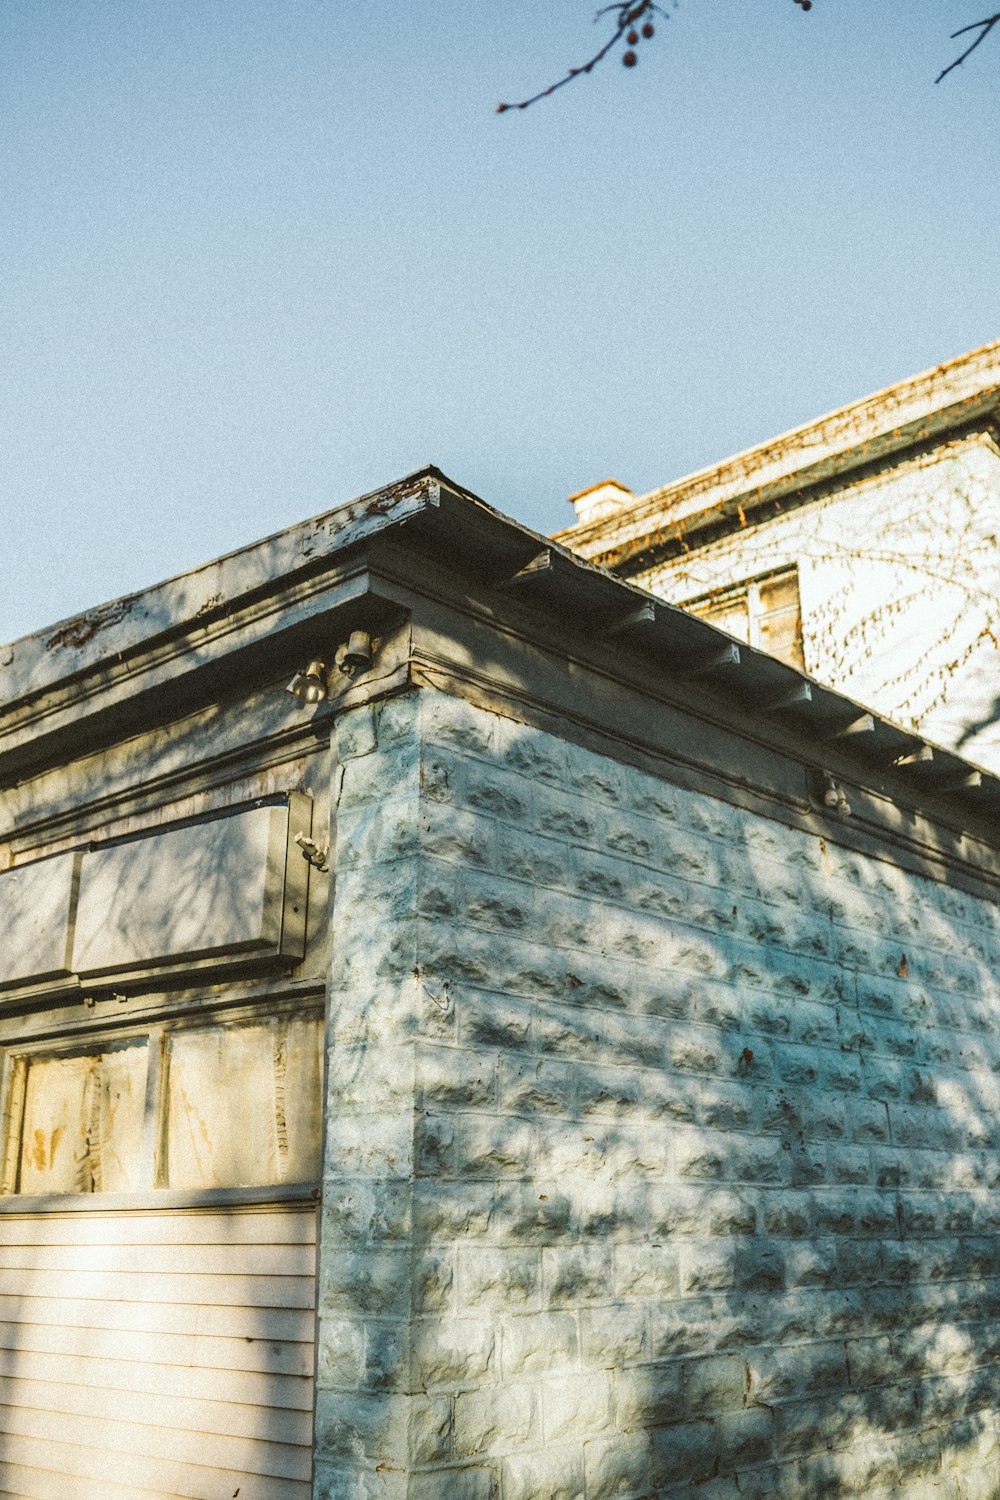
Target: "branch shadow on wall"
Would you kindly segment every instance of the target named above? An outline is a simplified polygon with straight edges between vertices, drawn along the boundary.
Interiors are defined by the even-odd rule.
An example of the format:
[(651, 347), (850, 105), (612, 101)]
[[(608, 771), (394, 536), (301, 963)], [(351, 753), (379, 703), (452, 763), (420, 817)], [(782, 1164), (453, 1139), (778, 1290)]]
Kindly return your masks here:
[[(996, 1459), (1000, 1186), (994, 912), (962, 894), (807, 834), (789, 830), (556, 741), (540, 754), (538, 734), (493, 717), (492, 740), (455, 710), (456, 724), (431, 723), (421, 762), (420, 843), (407, 850), (396, 915), (420, 913), (385, 957), (385, 975), (417, 960), (428, 989), (452, 996), (448, 1016), (412, 991), (418, 1074), (414, 1203), (425, 1228), (394, 1268), (418, 1287), (414, 1349), (370, 1348), (361, 1383), (439, 1403), (423, 1494), (453, 1495), (490, 1475), (543, 1473), (546, 1451), (570, 1466), (565, 1491), (593, 1496), (803, 1497), (858, 1494), (995, 1495), (1000, 1489)], [(462, 1426), (473, 1395), (496, 1416), (478, 1450)], [(372, 1207), (365, 1250), (377, 1255), (393, 1211)], [(525, 1422), (511, 1426), (511, 1390), (525, 1392)], [(571, 1408), (560, 1424), (553, 1415), (563, 1391)]]

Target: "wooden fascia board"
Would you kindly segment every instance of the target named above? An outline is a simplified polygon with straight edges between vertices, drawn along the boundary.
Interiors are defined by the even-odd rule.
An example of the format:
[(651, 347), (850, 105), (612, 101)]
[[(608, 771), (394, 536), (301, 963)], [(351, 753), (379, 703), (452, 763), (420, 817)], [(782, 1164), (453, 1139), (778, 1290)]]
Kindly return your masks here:
[(438, 506), (443, 474), (430, 468), (139, 593), (106, 603), (0, 648), (0, 740), (7, 726), (44, 699), (70, 693), (79, 702), (123, 671), (134, 677), (155, 662), (159, 666), (175, 658), (213, 658), (229, 649), (236, 633), (259, 624), (322, 591), (363, 544), (381, 532), (407, 523)]
[[(520, 662), (545, 661), (552, 692), (567, 672), (574, 682), (575, 702), (595, 673), (621, 688), (624, 714), (641, 717), (647, 700), (669, 703), (692, 724), (715, 724), (730, 738), (752, 744), (758, 765), (775, 751), (797, 765), (800, 784), (806, 769), (821, 767), (912, 814), (924, 808), (948, 830), (974, 827), (989, 842), (991, 813), (1000, 802), (1000, 782), (985, 774), (972, 805), (957, 773), (967, 765), (952, 756), (946, 769), (955, 793), (940, 797), (932, 778), (919, 782), (892, 771), (889, 761), (916, 748), (916, 737), (876, 717), (872, 733), (833, 741), (833, 732), (866, 711), (838, 693), (810, 682), (808, 696), (799, 691), (804, 675), (753, 648), (741, 647), (724, 672), (693, 677), (685, 669), (730, 642), (725, 633), (582, 560), (455, 488), (442, 483), (435, 504), (416, 506), (390, 526), (381, 526), (323, 571), (277, 579), (244, 610), (224, 616), (201, 639), (198, 626), (122, 663), (104, 662), (100, 671), (62, 685), (63, 690), (23, 705), (25, 717), (0, 738), (0, 774), (8, 779), (20, 766), (75, 753), (101, 733), (134, 733), (200, 693), (214, 693), (232, 665), (273, 669), (284, 654), (330, 637), (351, 620), (395, 617), (418, 606), (446, 606), (456, 631), (462, 618), (476, 622), (473, 672), (488, 686), (489, 664), (504, 639), (520, 640)], [(410, 637), (390, 673), (338, 687), (336, 708), (398, 691), (408, 683)], [(512, 569), (497, 566), (498, 554), (519, 566), (549, 549), (553, 560), (527, 589), (503, 587)], [(684, 754), (704, 775), (719, 772), (696, 740)], [(791, 726), (784, 711), (758, 713), (760, 704), (797, 697)], [(638, 627), (609, 633), (608, 625), (638, 612)], [(735, 781), (751, 783), (756, 772), (734, 770)], [(500, 697), (513, 689), (498, 677), (494, 685)], [(540, 704), (550, 687), (533, 692)], [(248, 723), (248, 745), (258, 736)]]
[[(1000, 892), (1000, 838), (992, 839), (975, 812), (965, 819), (950, 816), (933, 794), (907, 784), (890, 769), (877, 775), (849, 754), (781, 725), (740, 719), (730, 704), (692, 693), (681, 695), (596, 662), (541, 647), (511, 624), (498, 630), (498, 620), (457, 619), (447, 605), (415, 597), (410, 602), (414, 644), (413, 683), (463, 696), (486, 710), (531, 723), (692, 790), (699, 791), (920, 874), (996, 900)], [(816, 774), (826, 770), (846, 787), (852, 813), (847, 819), (823, 809), (813, 790)]]
[(270, 593), (245, 610), (232, 613), (210, 631), (193, 631), (154, 642), (149, 650), (123, 660), (111, 659), (79, 678), (66, 681), (0, 716), (0, 783), (24, 773), (24, 768), (85, 753), (101, 736), (134, 733), (165, 716), (172, 717), (223, 691), (236, 674), (261, 670), (275, 655), (309, 651), (308, 641), (335, 647), (340, 617), (367, 627), (376, 622), (378, 610), (363, 557), (357, 556), (347, 566)]
[[(927, 867), (946, 864), (954, 871), (971, 859), (986, 880), (1000, 879), (1000, 781), (981, 772), (996, 805), (968, 799), (966, 786), (955, 774), (955, 762), (970, 772), (975, 769), (949, 753), (947, 778), (917, 780), (892, 766), (893, 759), (922, 743), (916, 736), (873, 715), (870, 733), (841, 736), (837, 730), (865, 718), (868, 711), (763, 653), (741, 648), (750, 676), (741, 684), (740, 667), (713, 680), (676, 673), (663, 636), (647, 628), (628, 650), (593, 624), (553, 614), (541, 628), (537, 610), (503, 592), (470, 592), (428, 557), (421, 562), (419, 591), (388, 539), (371, 566), (381, 594), (409, 613), (413, 641), (413, 679), (430, 685), (471, 684), (484, 706), (505, 704), (564, 723), (578, 723), (599, 736), (606, 754), (613, 738), (651, 748), (642, 735), (655, 709), (665, 726), (655, 753), (708, 790), (760, 799), (834, 838), (852, 844), (860, 828), (897, 848), (912, 845)], [(851, 819), (847, 823), (815, 807), (814, 773), (826, 771), (850, 786)], [(761, 688), (774, 692), (777, 683), (798, 701), (790, 714), (760, 708)], [(707, 633), (725, 643), (724, 635), (708, 626)]]
[[(654, 691), (680, 703), (728, 703), (729, 723), (795, 721), (796, 733), (809, 744), (828, 747), (828, 756), (845, 757), (853, 778), (878, 786), (882, 770), (927, 743), (922, 736), (891, 721), (767, 653), (741, 643), (732, 655), (722, 649), (736, 644), (724, 631), (561, 549), (563, 587), (573, 571), (572, 610), (562, 609), (560, 594), (521, 593), (474, 583), (426, 550), (416, 570), (409, 549), (400, 549), (397, 537), (387, 534), (373, 546), (369, 561), (373, 583), (382, 598), (410, 612), (417, 598), (430, 598), (546, 646), (620, 675), (641, 691)], [(945, 781), (959, 788), (962, 773), (979, 769), (985, 794), (976, 804), (982, 814), (993, 798), (1000, 813), (1000, 779), (947, 750), (933, 749), (944, 776), (924, 779), (922, 789), (932, 793)], [(631, 615), (644, 600), (654, 604), (652, 620), (644, 610), (642, 628), (617, 635), (607, 629), (608, 621)], [(727, 670), (705, 675), (699, 666), (709, 656), (725, 661)], [(846, 727), (864, 722), (867, 733), (844, 734)], [(447, 528), (447, 516), (442, 514), (435, 522)], [(904, 777), (895, 777), (896, 790), (903, 788)], [(964, 818), (964, 802), (954, 806)]]

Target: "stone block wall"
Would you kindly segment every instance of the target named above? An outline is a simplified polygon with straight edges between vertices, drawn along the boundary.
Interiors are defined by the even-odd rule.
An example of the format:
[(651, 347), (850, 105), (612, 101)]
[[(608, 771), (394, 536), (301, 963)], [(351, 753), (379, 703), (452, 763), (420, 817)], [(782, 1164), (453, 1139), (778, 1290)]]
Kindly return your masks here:
[(671, 783), (440, 693), (422, 692), (340, 720), (334, 960), (320, 1285), (316, 1500), (667, 1500), (797, 1500), (854, 1495), (979, 1500), (1000, 1494), (1000, 1016), (997, 998), (999, 916), (990, 904)]

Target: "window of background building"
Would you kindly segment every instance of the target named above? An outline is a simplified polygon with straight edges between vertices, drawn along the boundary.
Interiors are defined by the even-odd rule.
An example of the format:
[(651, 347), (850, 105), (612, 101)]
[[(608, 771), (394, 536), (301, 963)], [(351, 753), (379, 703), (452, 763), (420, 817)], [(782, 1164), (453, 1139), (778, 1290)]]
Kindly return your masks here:
[(800, 601), (797, 569), (793, 567), (765, 577), (744, 582), (688, 601), (684, 606), (693, 613), (753, 646), (757, 647), (801, 670), (805, 669)]

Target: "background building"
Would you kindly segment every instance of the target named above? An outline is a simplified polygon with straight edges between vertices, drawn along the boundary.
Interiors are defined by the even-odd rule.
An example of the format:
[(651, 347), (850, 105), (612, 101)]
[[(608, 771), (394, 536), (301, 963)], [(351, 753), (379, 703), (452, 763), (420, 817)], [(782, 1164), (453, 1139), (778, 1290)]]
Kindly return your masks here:
[(985, 766), (1000, 764), (1000, 345), (993, 343), (704, 470), (638, 497), (612, 479), (572, 496), (578, 523), (557, 538), (580, 554), (716, 623), (728, 632), (802, 667), (806, 672)]

